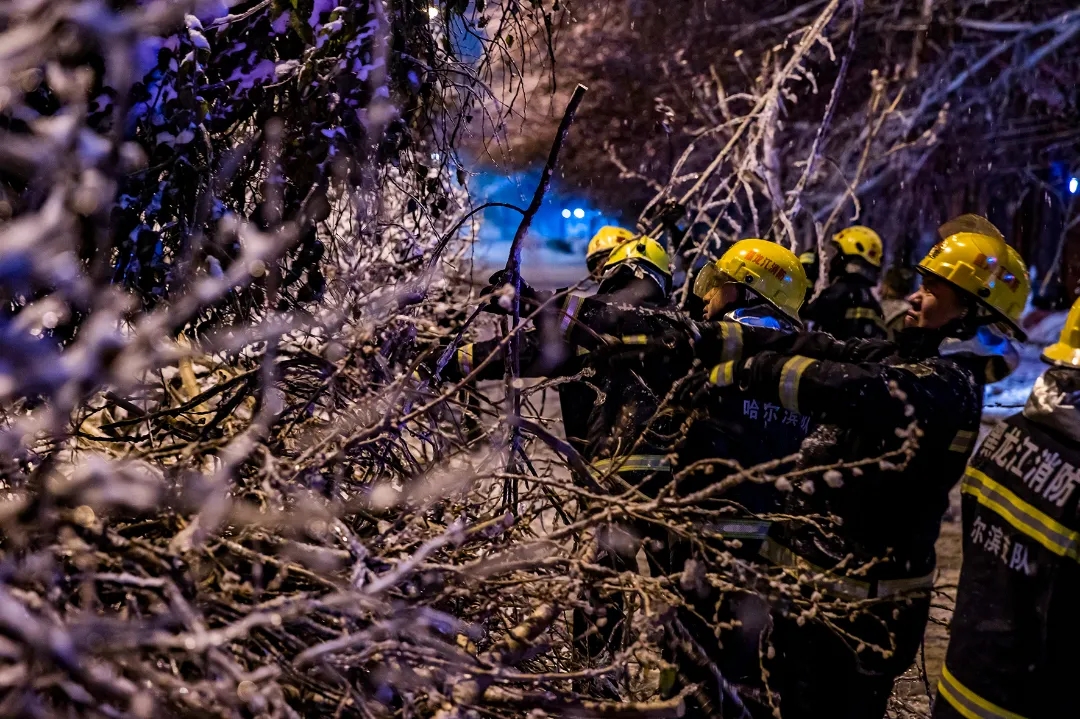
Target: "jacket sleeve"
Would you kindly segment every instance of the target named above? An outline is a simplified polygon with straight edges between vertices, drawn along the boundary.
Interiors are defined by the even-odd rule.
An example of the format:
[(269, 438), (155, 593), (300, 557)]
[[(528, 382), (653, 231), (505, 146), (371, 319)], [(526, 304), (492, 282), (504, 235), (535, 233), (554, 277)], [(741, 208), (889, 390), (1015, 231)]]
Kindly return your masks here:
[[(502, 379), (505, 373), (505, 359), (508, 343), (497, 338), (485, 341), (461, 345), (456, 350), (441, 373), (443, 378), (449, 381), (458, 381), (474, 373), (473, 379), (478, 380)], [(575, 371), (575, 355), (571, 348), (559, 342), (543, 342), (542, 331), (531, 329), (520, 333), (520, 376), (525, 377), (547, 377), (571, 374)]]
[(938, 413), (952, 414), (948, 399), (951, 394), (946, 386), (949, 379), (936, 373), (934, 368), (924, 363), (910, 364), (856, 363), (814, 359), (803, 355), (784, 355), (773, 352), (764, 352), (747, 361), (733, 378), (743, 388), (775, 401), (793, 412), (822, 416), (831, 423), (854, 425), (870, 425), (886, 429), (906, 426), (913, 418), (924, 425), (928, 421), (936, 421)]
[[(474, 379), (479, 380), (496, 379), (502, 377), (504, 372), (504, 352), (505, 346), (501, 347), (499, 338), (485, 341), (459, 345), (443, 369), (441, 374), (444, 379), (452, 382), (461, 380), (476, 371)], [(522, 336), (530, 334), (526, 332)]]
[[(582, 326), (582, 316), (597, 312), (602, 304), (589, 298), (562, 290), (544, 294), (543, 301), (549, 303), (533, 323), (533, 327), (521, 333), (520, 347), (521, 377), (544, 377), (570, 374), (576, 371), (571, 361), (578, 353), (575, 342), (589, 342), (589, 338), (595, 335)], [(476, 371), (475, 380), (501, 379), (504, 375), (504, 358), (508, 344), (498, 338), (459, 346), (441, 374), (447, 381), (458, 381)]]
[(695, 342), (695, 356), (708, 366), (728, 361), (738, 362), (762, 352), (771, 351), (787, 355), (798, 354), (816, 359), (846, 362), (875, 362), (898, 353), (895, 344), (880, 340), (850, 340), (843, 342), (826, 333), (806, 331), (800, 332), (784, 332), (768, 328), (748, 326), (729, 321), (697, 324), (698, 338)]

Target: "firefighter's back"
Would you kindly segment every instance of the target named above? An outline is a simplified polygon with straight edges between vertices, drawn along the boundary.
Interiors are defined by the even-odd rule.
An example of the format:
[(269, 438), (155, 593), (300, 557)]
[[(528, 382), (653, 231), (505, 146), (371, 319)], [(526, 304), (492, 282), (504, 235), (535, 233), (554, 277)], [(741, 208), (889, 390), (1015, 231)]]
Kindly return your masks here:
[(826, 332), (841, 340), (854, 339), (883, 339), (887, 337), (881, 306), (872, 292), (872, 284), (860, 275), (843, 275), (822, 291), (821, 295), (806, 308), (805, 318), (813, 322), (815, 329)]
[(1077, 715), (1074, 682), (1080, 670), (1080, 657), (1075, 650), (1080, 637), (1080, 515), (1076, 485), (1080, 480), (1080, 417), (1073, 402), (1080, 391), (1080, 371), (1052, 370), (1039, 382), (1025, 410), (997, 425), (986, 437), (967, 468), (962, 487), (964, 561), (946, 661), (934, 714), (938, 719), (962, 716), (1019, 716), (1031, 719)]

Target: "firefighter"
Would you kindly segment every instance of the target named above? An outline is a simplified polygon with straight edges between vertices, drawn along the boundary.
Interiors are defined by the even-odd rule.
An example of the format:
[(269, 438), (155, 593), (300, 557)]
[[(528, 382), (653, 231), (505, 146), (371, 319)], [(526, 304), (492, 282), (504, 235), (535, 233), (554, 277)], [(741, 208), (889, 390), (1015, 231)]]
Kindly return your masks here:
[(602, 280), (607, 261), (613, 250), (625, 243), (636, 238), (635, 234), (630, 230), (616, 226), (602, 226), (594, 235), (588, 244), (586, 252), (586, 262), (590, 276), (598, 282)]
[(885, 327), (890, 339), (894, 338), (896, 334), (904, 325), (904, 319), (911, 306), (906, 298), (911, 292), (915, 273), (908, 267), (898, 265), (889, 268), (884, 274), (883, 283), (881, 305)]
[[(685, 431), (675, 447), (678, 494), (684, 498), (706, 490), (737, 471), (794, 456), (813, 425), (809, 416), (784, 411), (759, 394), (745, 392), (705, 373), (703, 391), (694, 391)], [(732, 715), (732, 706), (723, 706), (723, 692), (718, 692), (708, 662), (714, 663), (727, 681), (735, 685), (746, 704), (752, 704), (764, 690), (758, 659), (761, 633), (767, 625), (769, 609), (754, 591), (721, 591), (701, 581), (685, 590), (691, 609), (677, 612), (681, 625), (679, 641), (681, 685), (693, 683), (710, 689), (694, 697), (693, 715)], [(742, 333), (756, 328), (789, 335), (802, 327), (798, 312), (809, 284), (798, 257), (781, 245), (763, 239), (743, 239), (697, 274), (693, 291), (704, 303), (707, 321), (723, 320), (718, 341), (735, 354)], [(770, 516), (781, 509), (781, 496), (771, 483), (744, 482), (694, 505), (693, 510), (704, 530), (696, 542), (672, 542), (672, 569), (680, 571), (695, 554), (733, 586), (752, 587), (761, 573), (758, 552), (769, 528)], [(725, 627), (718, 636), (714, 625)]]
[(871, 291), (877, 282), (882, 261), (883, 249), (881, 238), (872, 229), (861, 226), (852, 226), (834, 235), (830, 244), (829, 278), (830, 284), (803, 310), (803, 318), (811, 323), (814, 329), (826, 332), (841, 340), (856, 338), (885, 338), (887, 334), (883, 323), (881, 307)]
[[(908, 300), (913, 304), (894, 346), (884, 342), (823, 343), (807, 337), (801, 354), (754, 350), (751, 333), (744, 333), (744, 353), (755, 352), (747, 359), (730, 360), (713, 369), (716, 376), (792, 411), (815, 415), (823, 424), (804, 444), (798, 480), (784, 508), (797, 519), (772, 527), (761, 554), (790, 577), (819, 577), (800, 593), (779, 598), (770, 639), (776, 656), (770, 668), (770, 687), (779, 692), (781, 716), (881, 719), (895, 680), (912, 662), (923, 635), (929, 608), (928, 593), (935, 564), (934, 545), (952, 486), (959, 480), (979, 430), (984, 383), (1001, 379), (1016, 366), (1019, 355), (1014, 338), (1023, 335), (1017, 324), (1030, 288), (1023, 260), (998, 237), (960, 231), (945, 236), (918, 265), (924, 283)], [(829, 623), (813, 617), (833, 611)]]
[[(769, 328), (787, 334), (802, 328), (798, 314), (808, 282), (798, 258), (783, 246), (763, 239), (745, 239), (737, 243), (714, 263), (706, 266), (696, 279), (694, 293), (705, 302), (706, 319), (738, 323), (729, 341), (736, 343), (747, 327)], [(709, 456), (735, 460), (740, 466), (748, 467), (797, 452), (810, 420), (800, 415), (796, 421), (763, 409), (764, 402), (733, 387), (724, 388), (704, 398), (706, 414), (691, 426), (686, 450), (680, 453), (680, 464), (690, 465)], [(776, 510), (770, 493), (758, 485), (746, 484), (725, 498), (739, 504), (752, 515)], [(704, 448), (713, 442), (698, 441), (695, 435), (699, 429), (723, 445), (721, 450)], [(710, 471), (707, 483), (716, 482), (717, 472)], [(721, 378), (706, 378), (708, 387), (716, 384)], [(744, 490), (746, 497), (734, 498)], [(686, 490), (693, 491), (700, 487), (688, 486)]]
[(1075, 491), (1080, 479), (1080, 303), (1078, 299), (1071, 309), (1058, 342), (1046, 348), (1041, 359), (1051, 366), (1037, 381), (1023, 410), (993, 427), (970, 462), (962, 482), (963, 560), (947, 655), (933, 712), (934, 719), (969, 717), (1045, 719), (1077, 715), (1074, 681), (1080, 673), (1080, 613), (1080, 493)]
[[(682, 420), (677, 409), (662, 406), (674, 383), (689, 373), (689, 359), (656, 355), (647, 358), (623, 355), (615, 363), (598, 356), (606, 343), (613, 340), (627, 347), (644, 346), (649, 338), (673, 331), (684, 332), (685, 319), (666, 305), (673, 286), (667, 254), (659, 244), (648, 238), (639, 238), (617, 247), (608, 259), (598, 295), (567, 308), (563, 318), (571, 329), (571, 346), (584, 367), (593, 371), (592, 382), (600, 399), (585, 416), (586, 440), (582, 455), (591, 469), (592, 478), (603, 490), (621, 493), (630, 489), (653, 496), (671, 481), (670, 442)], [(596, 610), (590, 615), (575, 610), (572, 624), (579, 649), (590, 665), (604, 650), (614, 656), (627, 633), (621, 593), (604, 596), (595, 591), (587, 603)], [(626, 533), (608, 526), (603, 542), (605, 553), (598, 563), (622, 572), (635, 571), (638, 543), (610, 539)], [(646, 540), (646, 555), (652, 567), (667, 570), (665, 537), (645, 523), (625, 527), (640, 540)], [(614, 698), (618, 692), (598, 680), (600, 694)]]
[[(567, 295), (560, 300), (554, 329), (530, 329), (521, 338), (521, 376), (590, 376), (587, 381), (594, 388), (588, 407), (582, 406), (573, 414), (563, 415), (568, 437), (576, 432), (568, 453), (590, 467), (575, 479), (593, 489), (617, 489), (655, 479), (665, 483), (670, 479), (670, 467), (659, 440), (650, 421), (656, 409), (656, 396), (663, 397), (674, 377), (688, 373), (688, 365), (677, 372), (665, 369), (666, 357), (648, 363), (649, 371), (642, 369), (642, 362), (624, 356), (615, 369), (604, 364), (597, 351), (613, 339), (635, 343), (651, 334), (675, 331), (682, 321), (680, 314), (667, 310), (672, 287), (669, 259), (663, 247), (652, 238), (642, 237), (617, 247), (607, 260), (597, 296)], [(599, 609), (590, 618), (577, 609), (574, 614), (575, 644), (586, 662), (621, 644), (624, 628), (621, 595), (593, 597), (588, 603)], [(442, 374), (447, 378), (497, 379), (503, 376), (503, 340), (495, 339), (459, 347)], [(621, 571), (634, 568), (634, 551), (627, 549), (625, 556), (613, 551), (601, 558), (600, 563)], [(559, 384), (560, 395), (574, 393), (573, 383)], [(665, 428), (677, 421), (670, 413), (658, 420)], [(611, 686), (603, 694), (617, 695)], [(606, 399), (596, 404), (597, 395)], [(617, 436), (621, 442), (608, 441)]]

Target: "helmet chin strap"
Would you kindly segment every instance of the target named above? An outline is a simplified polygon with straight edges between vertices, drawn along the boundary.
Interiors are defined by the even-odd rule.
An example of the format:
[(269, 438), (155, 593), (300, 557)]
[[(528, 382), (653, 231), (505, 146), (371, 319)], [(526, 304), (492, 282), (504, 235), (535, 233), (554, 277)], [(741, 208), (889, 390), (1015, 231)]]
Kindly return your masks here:
[(1007, 325), (1000, 316), (976, 302), (968, 302), (965, 307), (963, 314), (953, 322), (957, 323), (956, 330), (950, 334), (961, 339), (967, 339), (976, 335), (984, 328), (988, 328), (997, 334), (1003, 334), (1012, 337), (1013, 332)]

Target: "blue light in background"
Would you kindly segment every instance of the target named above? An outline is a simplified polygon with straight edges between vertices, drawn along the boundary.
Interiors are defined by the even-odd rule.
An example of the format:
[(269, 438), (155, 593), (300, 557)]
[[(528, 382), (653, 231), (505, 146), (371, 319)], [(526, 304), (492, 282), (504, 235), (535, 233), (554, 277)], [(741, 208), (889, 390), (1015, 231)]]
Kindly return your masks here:
[[(575, 262), (584, 267), (584, 251), (591, 237), (601, 226), (621, 224), (619, 218), (611, 215), (594, 205), (580, 192), (562, 185), (555, 179), (529, 229), (530, 242), (535, 247), (543, 247), (549, 259), (554, 260), (556, 255), (565, 255), (566, 262)], [(527, 206), (540, 176), (539, 170), (529, 170), (509, 175), (482, 170), (470, 175), (469, 188), (474, 202), (502, 202), (522, 207)], [(496, 255), (505, 251), (500, 245), (511, 241), (521, 220), (521, 213), (507, 208), (491, 207), (480, 213), (479, 242), (485, 251)]]

